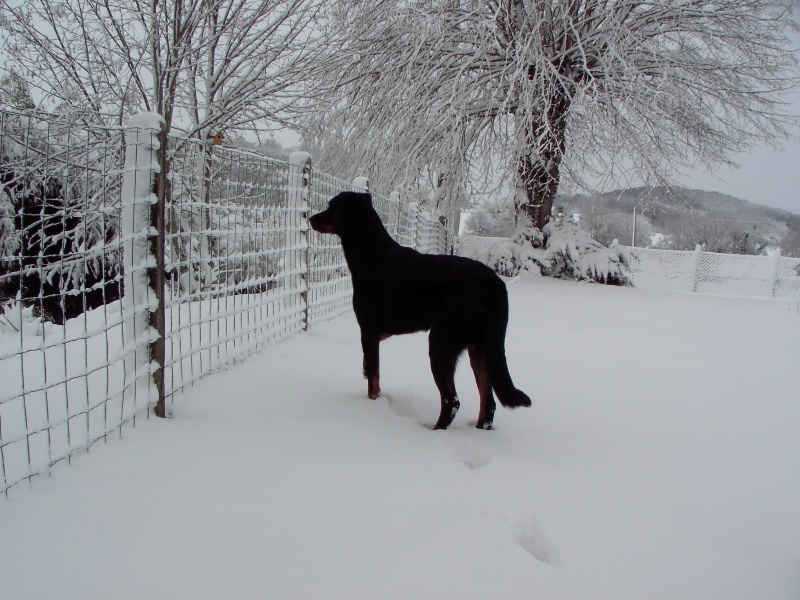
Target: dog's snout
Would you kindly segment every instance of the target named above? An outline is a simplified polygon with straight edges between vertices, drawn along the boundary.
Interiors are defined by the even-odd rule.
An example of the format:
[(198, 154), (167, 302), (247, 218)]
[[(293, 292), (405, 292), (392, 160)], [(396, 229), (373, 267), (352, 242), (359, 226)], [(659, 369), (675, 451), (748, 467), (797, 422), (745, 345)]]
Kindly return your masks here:
[(309, 219), (309, 223), (314, 230), (320, 233), (334, 233), (334, 228), (327, 215), (327, 211), (325, 211), (311, 216)]

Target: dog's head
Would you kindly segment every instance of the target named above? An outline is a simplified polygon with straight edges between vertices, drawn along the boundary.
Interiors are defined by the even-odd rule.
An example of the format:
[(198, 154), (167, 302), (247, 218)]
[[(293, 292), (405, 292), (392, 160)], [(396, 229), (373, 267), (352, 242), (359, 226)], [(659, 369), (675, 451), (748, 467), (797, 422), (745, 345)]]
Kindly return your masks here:
[(331, 199), (327, 209), (310, 217), (309, 222), (312, 228), (319, 233), (337, 234), (341, 237), (347, 236), (348, 231), (360, 221), (363, 215), (373, 212), (371, 197), (368, 193), (343, 192)]

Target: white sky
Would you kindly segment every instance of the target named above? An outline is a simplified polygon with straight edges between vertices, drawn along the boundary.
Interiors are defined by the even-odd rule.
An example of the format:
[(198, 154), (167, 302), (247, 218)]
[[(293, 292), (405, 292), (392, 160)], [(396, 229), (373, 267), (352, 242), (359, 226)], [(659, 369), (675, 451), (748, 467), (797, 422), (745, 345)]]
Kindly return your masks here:
[[(779, 208), (800, 214), (800, 138), (800, 128), (794, 130), (795, 139), (781, 141), (782, 151), (766, 147), (756, 149), (750, 154), (740, 155), (734, 158), (740, 165), (739, 169), (723, 168), (714, 174), (698, 172), (681, 180), (681, 184), (687, 187), (724, 193), (745, 200), (771, 207)], [(800, 92), (795, 95), (794, 114), (800, 114)]]
[[(725, 168), (718, 171), (715, 175), (699, 172), (681, 181), (687, 187), (720, 192), (763, 205), (779, 208), (800, 214), (800, 126), (792, 132), (794, 139), (788, 140), (778, 140), (783, 150), (778, 151), (766, 146), (734, 158), (741, 166), (737, 169)], [(794, 95), (785, 99), (791, 104), (787, 111), (795, 115), (800, 115), (800, 89), (796, 89)], [(800, 34), (790, 34), (796, 47), (800, 53)]]

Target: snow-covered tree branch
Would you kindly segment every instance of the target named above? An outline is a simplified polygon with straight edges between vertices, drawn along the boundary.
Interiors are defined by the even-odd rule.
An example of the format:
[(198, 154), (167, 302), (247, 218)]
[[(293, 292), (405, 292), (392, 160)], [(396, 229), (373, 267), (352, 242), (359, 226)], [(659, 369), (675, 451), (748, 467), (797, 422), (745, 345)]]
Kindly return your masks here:
[(355, 162), (375, 180), (415, 181), (423, 171), (444, 165), (449, 173), (463, 177), (502, 169), (508, 187), (516, 189), (516, 210), (540, 228), (547, 222), (559, 183), (564, 176), (583, 184), (602, 178), (614, 180), (631, 173), (649, 182), (669, 182), (685, 168), (731, 164), (733, 154), (754, 144), (779, 141), (797, 120), (787, 113), (782, 98), (798, 84), (798, 63), (787, 34), (795, 27), (789, 3), (766, 0), (653, 0), (648, 2), (591, 0), (439, 0), (435, 1), (341, 0), (333, 14), (339, 27), (349, 32), (349, 43), (334, 50), (344, 65), (328, 78), (329, 110), (309, 123), (323, 151), (320, 163)]
[(319, 0), (174, 0), (149, 2), (114, 0), (64, 0), (57, 3), (48, 0), (0, 1), (0, 24), (6, 35), (5, 50), (19, 74), (30, 84), (47, 109), (80, 114), (94, 122), (123, 124), (127, 116), (139, 110), (154, 111), (163, 115), (169, 132), (174, 127), (186, 135), (200, 137), (223, 130), (234, 131), (285, 122), (287, 111), (303, 99), (300, 91), (304, 79), (323, 67), (319, 54)]

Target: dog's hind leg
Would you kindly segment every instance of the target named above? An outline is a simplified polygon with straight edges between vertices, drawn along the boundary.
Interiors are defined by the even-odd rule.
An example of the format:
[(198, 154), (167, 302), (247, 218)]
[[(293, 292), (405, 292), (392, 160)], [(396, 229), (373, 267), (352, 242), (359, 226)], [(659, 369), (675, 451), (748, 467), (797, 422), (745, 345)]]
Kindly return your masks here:
[(470, 363), (474, 373), (479, 393), (480, 401), (480, 411), (476, 428), (488, 430), (492, 428), (493, 418), (495, 413), (496, 405), (486, 365), (486, 361), (483, 348), (471, 345), (468, 348)]
[(441, 400), (441, 408), (439, 417), (433, 429), (447, 429), (452, 422), (460, 405), (457, 395), (454, 382), (454, 376), (457, 362), (461, 349), (453, 345), (452, 340), (448, 339), (447, 332), (442, 332), (432, 327), (429, 339), (429, 353), (432, 371), (435, 382), (440, 392)]

